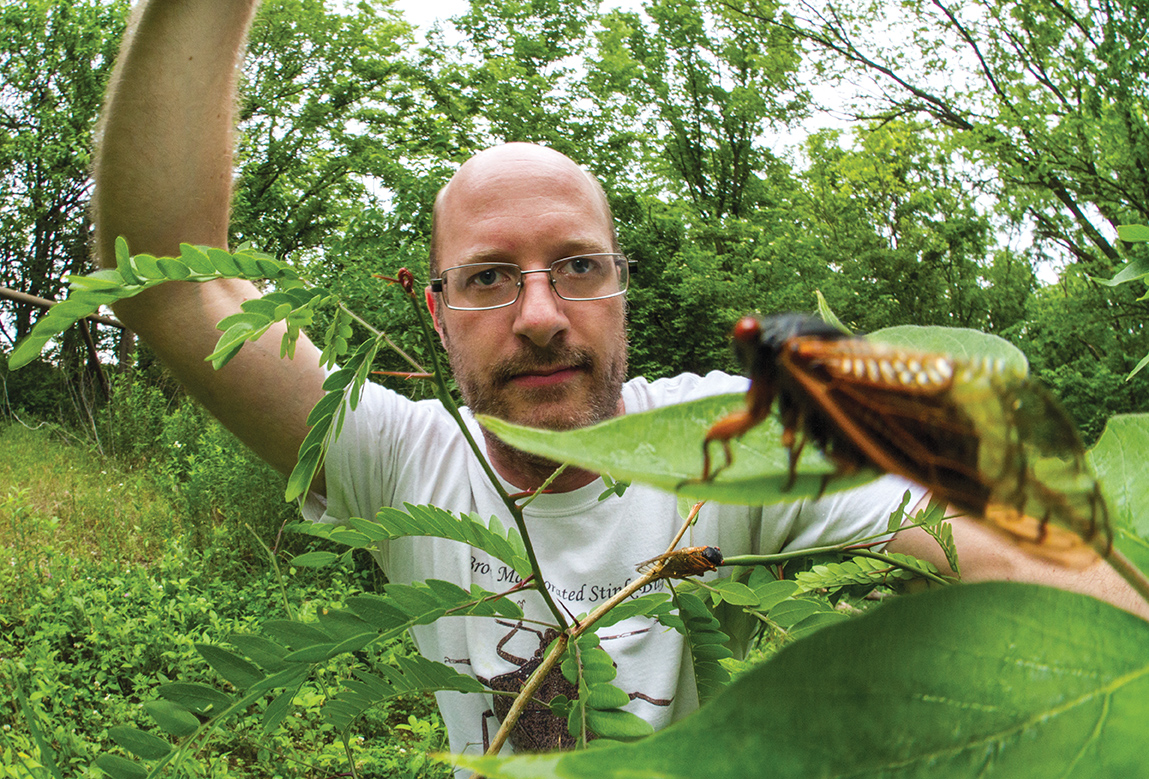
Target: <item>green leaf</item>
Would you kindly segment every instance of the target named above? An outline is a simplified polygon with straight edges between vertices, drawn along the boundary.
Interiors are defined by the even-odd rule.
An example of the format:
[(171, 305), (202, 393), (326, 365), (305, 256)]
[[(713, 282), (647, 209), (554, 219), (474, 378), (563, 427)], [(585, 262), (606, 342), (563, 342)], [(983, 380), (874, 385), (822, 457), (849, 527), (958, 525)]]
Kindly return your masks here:
[(331, 704), (324, 708), (325, 717), (340, 731), (348, 727), (353, 720), (373, 705), (400, 695), (441, 691), (480, 692), (486, 690), (481, 683), (445, 664), (432, 661), (420, 656), (396, 657), (396, 666), (380, 668), (380, 675), (373, 675), (357, 670), (353, 671), (356, 678), (344, 682), (344, 686), (335, 696)]
[(261, 625), (261, 630), (278, 641), (293, 649), (297, 650), (317, 645), (324, 645), (332, 643), (332, 637), (327, 633), (314, 625), (291, 620), (271, 620)]
[(218, 272), (211, 262), (206, 252), (203, 248), (184, 243), (180, 244), (180, 258), (192, 271), (198, 275), (214, 275)]
[(1145, 277), (1149, 274), (1149, 258), (1140, 258), (1130, 262), (1122, 268), (1110, 279), (1104, 279), (1091, 276), (1089, 277), (1098, 283), (1106, 286), (1113, 287)]
[(90, 292), (101, 293), (121, 290), (124, 286), (122, 277), (116, 270), (105, 269), (84, 275), (68, 275), (68, 280), (73, 293), (80, 292)]
[(117, 744), (138, 757), (148, 760), (156, 760), (164, 757), (172, 751), (172, 744), (150, 733), (128, 726), (116, 726), (109, 729), (108, 734)]
[(209, 260), (220, 275), (227, 277), (235, 277), (241, 275), (240, 268), (230, 253), (218, 248), (206, 247), (206, 253)]
[(167, 278), (173, 280), (183, 280), (192, 275), (190, 269), (183, 263), (175, 259), (167, 257), (159, 257), (156, 262), (162, 274)]
[(129, 284), (139, 284), (142, 280), (137, 277), (132, 267), (130, 260), (130, 254), (126, 240), (121, 236), (117, 236), (115, 243), (115, 250), (116, 268), (123, 280)]
[(96, 766), (113, 779), (146, 779), (148, 771), (137, 763), (117, 755), (103, 754), (94, 761)]
[(824, 322), (836, 328), (843, 333), (850, 335), (854, 334), (851, 330), (843, 324), (834, 312), (820, 290), (815, 290), (816, 304), (816, 311), (819, 318)]
[(264, 674), (255, 666), (240, 656), (214, 645), (202, 643), (193, 644), (197, 651), (218, 674), (241, 690), (246, 689), (264, 678)]
[(200, 723), (198, 718), (185, 708), (175, 703), (165, 700), (155, 700), (143, 703), (145, 709), (148, 713), (164, 731), (177, 738), (181, 738), (190, 735), (196, 731)]
[(138, 254), (133, 256), (131, 261), (137, 276), (149, 280), (165, 279), (165, 277), (155, 256), (148, 254)]
[(1024, 376), (1028, 371), (1028, 361), (1023, 352), (1001, 337), (966, 328), (955, 328), (936, 326), (918, 326), (906, 325), (882, 329), (866, 335), (867, 340), (915, 350), (944, 353), (961, 360), (980, 358), (1000, 359)]
[(1132, 224), (1128, 225), (1121, 225), (1117, 227), (1118, 236), (1122, 241), (1131, 242), (1142, 242), (1149, 241), (1149, 226), (1137, 224)]
[(587, 706), (586, 713), (588, 727), (596, 734), (602, 737), (618, 741), (636, 740), (648, 736), (654, 732), (652, 726), (646, 721), (634, 714), (617, 709), (609, 710), (601, 710)]
[(279, 644), (259, 635), (245, 634), (232, 634), (227, 641), (269, 672), (276, 672), (284, 668), (283, 659), (286, 655), (288, 650)]
[(757, 606), (759, 602), (757, 594), (745, 584), (728, 579), (707, 583), (722, 600), (736, 606)]
[(1086, 455), (1102, 486), (1113, 512), (1110, 519), (1114, 532), (1114, 545), (1143, 571), (1149, 571), (1149, 481), (1146, 477), (1145, 464), (1149, 462), (1149, 413), (1113, 416), (1095, 445)]
[(214, 688), (204, 684), (175, 682), (161, 685), (156, 692), (163, 698), (186, 708), (193, 713), (206, 716), (213, 716), (231, 705), (232, 701), (230, 697)]
[(442, 538), (461, 542), (486, 552), (514, 569), (522, 578), (530, 574), (530, 567), (521, 538), (516, 528), (503, 529), (501, 523), (494, 517), (487, 525), (474, 517), (467, 515), (458, 516), (434, 506), (419, 506), (404, 504), (405, 512), (388, 506), (381, 509), (376, 516), (374, 525), (359, 519), (350, 520), (349, 525), (369, 536), (374, 531), (382, 530), (383, 534), (380, 538), (396, 538), (408, 536), (426, 536)]
[(317, 551), (315, 552), (305, 553), (292, 558), (290, 564), (294, 566), (311, 567), (323, 567), (335, 562), (340, 557), (336, 553), (324, 551)]
[[(482, 425), (510, 446), (599, 472), (609, 472), (613, 478), (647, 484), (691, 498), (750, 504), (778, 503), (854, 487), (876, 477), (876, 472), (837, 478), (825, 486), (823, 477), (836, 469), (813, 447), (807, 447), (797, 466), (798, 475), (789, 491), (789, 454), (781, 442), (781, 426), (773, 416), (731, 443), (734, 461), (711, 482), (699, 482), (703, 467), (702, 444), (708, 429), (716, 420), (745, 407), (744, 395), (721, 395), (641, 413), (620, 416), (589, 428), (564, 431), (541, 430), (517, 426), (482, 414), (477, 417)], [(721, 448), (715, 445), (711, 454), (722, 462)]]
[(295, 690), (285, 690), (276, 697), (268, 706), (264, 713), (263, 722), (263, 731), (265, 735), (270, 733), (276, 728), (290, 712), (296, 692)]
[(863, 616), (838, 622), (784, 648), (775, 658), (746, 674), (696, 714), (640, 742), (585, 751), (505, 758), (454, 757), (460, 764), (493, 779), (543, 777), (618, 779), (637, 776), (696, 777), (701, 754), (709, 779), (847, 777), (1046, 779), (1051, 776), (1138, 776), (1145, 772), (1144, 746), (1149, 737), (1149, 623), (1092, 598), (1049, 588), (1011, 583), (988, 583), (944, 588), (916, 596), (897, 598)]
[(674, 601), (678, 608), (682, 624), (677, 629), (684, 634), (694, 660), (694, 669), (699, 699), (702, 703), (714, 697), (729, 681), (729, 673), (718, 661), (732, 656), (732, 652), (726, 647), (729, 637), (719, 629), (719, 623), (710, 610), (696, 595), (683, 592), (675, 592)]

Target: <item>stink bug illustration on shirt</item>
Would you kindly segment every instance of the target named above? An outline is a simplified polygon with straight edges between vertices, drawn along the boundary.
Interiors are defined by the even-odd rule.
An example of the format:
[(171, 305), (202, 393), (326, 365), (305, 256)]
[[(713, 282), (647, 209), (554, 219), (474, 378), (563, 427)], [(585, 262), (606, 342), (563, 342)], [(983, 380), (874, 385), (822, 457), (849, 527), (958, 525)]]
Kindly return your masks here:
[[(487, 720), (493, 716), (500, 724), (510, 711), (514, 695), (518, 694), (533, 672), (542, 664), (545, 653), (559, 634), (552, 628), (541, 631), (524, 625), (522, 621), (514, 623), (497, 620), (497, 624), (512, 628), (499, 641), (494, 650), (498, 657), (514, 666), (512, 670), (489, 678), (475, 675), (478, 680), (496, 693), (493, 697), (493, 708), (484, 714), (481, 724), (484, 751), (488, 750), (492, 735)], [(549, 704), (558, 696), (565, 696), (568, 701), (579, 698), (579, 688), (565, 677), (560, 666), (552, 668), (532, 699), (527, 703), (510, 735), (510, 742), (516, 752), (538, 752), (571, 749), (579, 742), (570, 732), (568, 721), (553, 714)], [(535, 647), (530, 657), (519, 657), (507, 648), (508, 643), (532, 634), (538, 641), (527, 639), (518, 643)], [(655, 706), (669, 706), (673, 700), (654, 698), (640, 692), (630, 692), (625, 695), (631, 700), (640, 699)], [(643, 630), (603, 637), (603, 641), (647, 632)], [(458, 660), (447, 658), (448, 663), (472, 665), (470, 659)], [(587, 740), (594, 740), (597, 736), (591, 731)]]
[[(743, 317), (734, 328), (734, 341), (751, 380), (746, 409), (715, 422), (704, 440), (704, 478), (712, 478), (732, 460), (729, 442), (767, 418), (776, 402), (783, 429), (782, 443), (790, 452), (790, 481), (805, 442), (813, 441), (843, 474), (870, 467), (907, 477), (929, 488), (936, 496), (1002, 530), (1031, 551), (1060, 563), (1081, 566), (1109, 553), (1112, 541), (1107, 505), (1086, 461), (1077, 429), (1056, 399), (1017, 367), (997, 358), (960, 359), (944, 354), (897, 348), (848, 335), (818, 320), (797, 314), (762, 318)], [(712, 469), (709, 445), (722, 443), (726, 464)]]

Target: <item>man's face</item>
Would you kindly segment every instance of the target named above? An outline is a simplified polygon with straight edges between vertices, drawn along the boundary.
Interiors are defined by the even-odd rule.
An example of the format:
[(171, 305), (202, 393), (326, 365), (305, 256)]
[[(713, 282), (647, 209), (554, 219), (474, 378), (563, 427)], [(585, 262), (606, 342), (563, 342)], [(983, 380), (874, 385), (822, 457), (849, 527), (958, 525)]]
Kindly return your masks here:
[[(472, 410), (529, 426), (564, 429), (586, 426), (621, 413), (621, 388), (626, 372), (625, 302), (622, 297), (593, 301), (565, 301), (556, 296), (545, 273), (525, 275), (518, 300), (508, 307), (484, 311), (458, 311), (439, 306), (428, 292), (428, 300), (463, 397)], [(538, 147), (514, 145), (490, 150), (464, 166), (443, 195), (438, 216), (438, 264), (440, 269), (473, 262), (509, 262), (528, 270), (547, 268), (556, 260), (576, 254), (613, 251), (611, 225), (598, 193), (586, 176), (566, 158)]]

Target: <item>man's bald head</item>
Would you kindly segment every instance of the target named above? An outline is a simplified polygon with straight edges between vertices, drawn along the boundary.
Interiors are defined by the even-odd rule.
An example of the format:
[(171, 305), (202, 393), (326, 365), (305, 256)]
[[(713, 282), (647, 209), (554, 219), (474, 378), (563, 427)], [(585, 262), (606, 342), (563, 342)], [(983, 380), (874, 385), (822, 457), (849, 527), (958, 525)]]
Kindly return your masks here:
[[(518, 185), (525, 181), (535, 181), (541, 193), (559, 187), (583, 189), (586, 197), (594, 200), (598, 215), (609, 228), (612, 252), (619, 251), (612, 213), (604, 191), (598, 180), (565, 155), (548, 147), (526, 143), (508, 143), (482, 151), (467, 160), (437, 194), (432, 217), (432, 229), (429, 262), (432, 277), (437, 275), (442, 266), (442, 235), (446, 224), (455, 219), (466, 218), (468, 207), (478, 201), (497, 198), (504, 183), (513, 179)], [(446, 266), (458, 264), (460, 258), (447, 258)]]

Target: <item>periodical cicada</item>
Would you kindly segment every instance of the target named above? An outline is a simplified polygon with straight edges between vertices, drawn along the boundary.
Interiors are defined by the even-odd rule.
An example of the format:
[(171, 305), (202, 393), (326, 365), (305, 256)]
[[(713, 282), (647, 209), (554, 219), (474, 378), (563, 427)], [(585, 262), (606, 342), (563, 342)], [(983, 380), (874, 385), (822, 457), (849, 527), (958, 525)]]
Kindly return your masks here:
[(712, 478), (709, 450), (712, 441), (722, 442), (729, 465), (729, 442), (767, 418), (776, 400), (783, 429), (782, 443), (790, 450), (790, 479), (805, 441), (817, 444), (842, 474), (869, 467), (907, 477), (927, 487), (934, 495), (1004, 531), (1031, 551), (1060, 563), (1079, 566), (1110, 553), (1112, 540), (1107, 504), (1086, 463), (1083, 444), (1072, 421), (1053, 396), (1016, 367), (994, 358), (962, 360), (945, 354), (913, 351), (870, 342), (841, 332), (819, 320), (799, 315), (782, 315), (759, 320), (746, 316), (735, 325), (734, 341), (751, 379), (746, 409), (717, 421), (709, 430), (704, 443), (704, 478)]
[(717, 566), (722, 564), (723, 557), (718, 547), (708, 546), (695, 546), (669, 552), (639, 563), (636, 567), (639, 572), (644, 574), (653, 573), (655, 579), (682, 578), (717, 570)]

